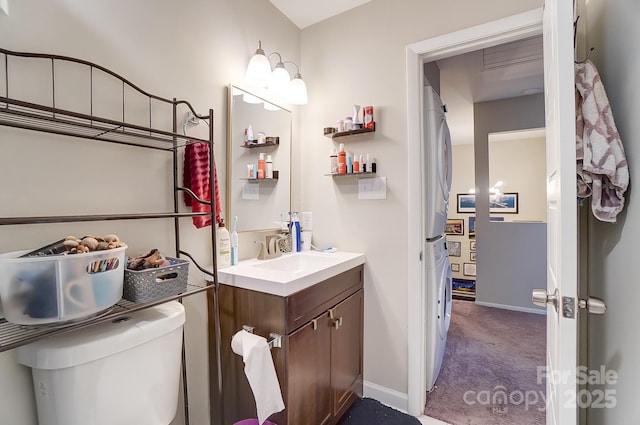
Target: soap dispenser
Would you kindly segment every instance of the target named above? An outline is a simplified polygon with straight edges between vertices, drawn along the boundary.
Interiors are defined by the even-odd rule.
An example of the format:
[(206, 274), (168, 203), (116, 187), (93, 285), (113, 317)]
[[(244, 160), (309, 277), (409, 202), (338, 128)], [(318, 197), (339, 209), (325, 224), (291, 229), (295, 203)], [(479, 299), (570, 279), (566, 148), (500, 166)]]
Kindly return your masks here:
[(217, 267), (220, 268), (229, 267), (231, 264), (231, 248), (230, 235), (228, 231), (225, 227), (224, 221), (225, 220), (221, 219), (216, 234)]
[(301, 230), (300, 223), (298, 217), (298, 213), (293, 211), (292, 215), (292, 219), (290, 231), (291, 239), (291, 247), (293, 252), (301, 252)]

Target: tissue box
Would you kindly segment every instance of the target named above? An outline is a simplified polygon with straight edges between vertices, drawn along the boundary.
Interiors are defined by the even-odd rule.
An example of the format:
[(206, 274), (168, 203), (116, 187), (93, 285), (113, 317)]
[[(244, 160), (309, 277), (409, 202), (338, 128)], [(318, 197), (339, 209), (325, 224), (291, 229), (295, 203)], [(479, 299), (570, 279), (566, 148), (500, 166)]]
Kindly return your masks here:
[(177, 295), (186, 291), (188, 279), (188, 270), (189, 262), (185, 260), (167, 257), (171, 264), (165, 267), (136, 270), (125, 269), (124, 274), (124, 281), (123, 298), (136, 303), (143, 303), (152, 301), (166, 297)]
[(45, 325), (73, 321), (93, 316), (111, 307), (121, 299), (123, 291), (123, 278), (125, 266), (125, 255), (126, 246), (120, 248), (86, 253), (18, 258), (30, 250), (4, 254), (0, 255), (0, 300), (5, 318), (9, 322), (21, 325)]

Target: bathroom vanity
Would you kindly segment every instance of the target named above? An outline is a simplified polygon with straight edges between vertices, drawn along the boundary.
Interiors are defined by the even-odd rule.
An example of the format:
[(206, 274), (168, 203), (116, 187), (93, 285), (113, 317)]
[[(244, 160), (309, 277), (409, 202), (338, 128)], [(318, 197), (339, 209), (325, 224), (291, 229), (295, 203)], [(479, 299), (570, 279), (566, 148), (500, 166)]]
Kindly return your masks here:
[(286, 408), (269, 419), (279, 425), (310, 425), (335, 424), (355, 400), (362, 395), (363, 345), (363, 283), (364, 255), (345, 253), (326, 254), (310, 252), (285, 255), (279, 259), (265, 261), (249, 260), (237, 266), (219, 270), (222, 348), (224, 423), (233, 423), (256, 415), (254, 396), (245, 375), (242, 357), (234, 354), (230, 347), (232, 336), (245, 326), (253, 327), (253, 332), (270, 340), (270, 334), (281, 334), (281, 348), (274, 347), (271, 351)]

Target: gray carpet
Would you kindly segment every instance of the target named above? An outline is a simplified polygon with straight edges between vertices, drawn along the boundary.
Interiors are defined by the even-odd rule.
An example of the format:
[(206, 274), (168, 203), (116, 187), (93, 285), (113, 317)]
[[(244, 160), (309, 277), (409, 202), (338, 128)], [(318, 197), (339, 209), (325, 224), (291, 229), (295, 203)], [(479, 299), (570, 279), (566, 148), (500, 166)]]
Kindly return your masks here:
[(420, 425), (420, 422), (414, 417), (408, 415), (384, 405), (378, 401), (370, 398), (362, 398), (355, 401), (338, 423), (338, 425)]
[(436, 384), (437, 388), (427, 396), (425, 415), (456, 425), (545, 425), (545, 382), (537, 384), (537, 366), (545, 366), (546, 336), (546, 316), (537, 314), (517, 312), (475, 305), (472, 301), (453, 300), (452, 317), (442, 369)]

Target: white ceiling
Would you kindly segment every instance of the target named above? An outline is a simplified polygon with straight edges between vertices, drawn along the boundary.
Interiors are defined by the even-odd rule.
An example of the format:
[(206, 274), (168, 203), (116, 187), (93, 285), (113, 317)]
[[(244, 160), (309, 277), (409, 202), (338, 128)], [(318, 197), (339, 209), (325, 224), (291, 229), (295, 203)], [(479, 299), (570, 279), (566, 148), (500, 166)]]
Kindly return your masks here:
[[(450, 129), (452, 144), (468, 144), (473, 143), (474, 137), (473, 103), (507, 98), (536, 93), (542, 93), (544, 89), (543, 62), (541, 58), (488, 69), (483, 63), (483, 49), (465, 54), (437, 61), (440, 71), (440, 91), (442, 100), (447, 106), (447, 121)], [(540, 42), (540, 57), (542, 47)]]
[(372, 0), (269, 0), (274, 5), (295, 24), (301, 29), (366, 3)]
[[(507, 61), (518, 62), (517, 57), (529, 56), (527, 60), (505, 66), (485, 67), (484, 50), (473, 52), (437, 61), (440, 71), (441, 98), (448, 108), (447, 119), (454, 144), (473, 144), (473, 103), (543, 92), (544, 87), (543, 76), (542, 47), (541, 37), (537, 41), (527, 40), (505, 44), (486, 49), (494, 62)], [(372, 0), (268, 0), (301, 29), (369, 2)], [(530, 60), (537, 55), (541, 58), (536, 60)]]

